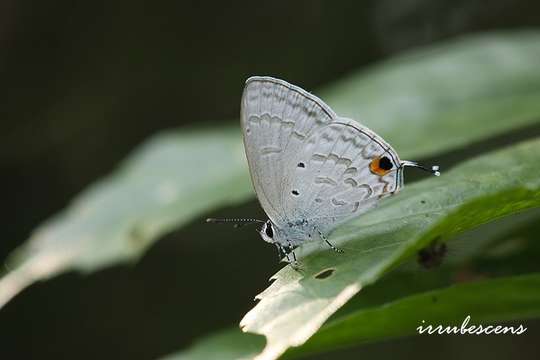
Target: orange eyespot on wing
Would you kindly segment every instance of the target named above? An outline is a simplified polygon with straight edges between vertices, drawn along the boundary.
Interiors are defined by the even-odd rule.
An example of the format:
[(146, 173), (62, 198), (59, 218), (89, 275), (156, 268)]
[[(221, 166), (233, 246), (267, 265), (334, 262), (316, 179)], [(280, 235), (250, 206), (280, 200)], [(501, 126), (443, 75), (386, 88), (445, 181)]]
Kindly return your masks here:
[(393, 167), (393, 165), (389, 158), (385, 156), (381, 157), (377, 157), (372, 160), (370, 164), (370, 168), (371, 172), (377, 175), (382, 176), (386, 175)]

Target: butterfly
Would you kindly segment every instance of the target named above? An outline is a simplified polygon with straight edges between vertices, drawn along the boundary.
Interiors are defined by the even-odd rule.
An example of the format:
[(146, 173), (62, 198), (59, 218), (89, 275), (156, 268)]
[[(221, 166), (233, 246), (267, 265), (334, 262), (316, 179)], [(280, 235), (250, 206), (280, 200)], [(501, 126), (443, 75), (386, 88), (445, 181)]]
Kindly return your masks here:
[(319, 98), (304, 90), (283, 80), (265, 76), (247, 78), (241, 102), (241, 124), (246, 155), (253, 185), (260, 204), (268, 217), (266, 221), (255, 219), (207, 219), (208, 222), (233, 222), (238, 226), (249, 223), (262, 223), (259, 233), (264, 240), (275, 245), (281, 258), (282, 254), (290, 263), (297, 263), (294, 249), (308, 241), (321, 241), (337, 252), (343, 252), (328, 241), (329, 234), (339, 225), (372, 209), (384, 198), (397, 193), (403, 186), (403, 169), (408, 166), (420, 168), (440, 176), (438, 165), (427, 168), (415, 162), (401, 160), (395, 150), (377, 134), (353, 120), (339, 116)]

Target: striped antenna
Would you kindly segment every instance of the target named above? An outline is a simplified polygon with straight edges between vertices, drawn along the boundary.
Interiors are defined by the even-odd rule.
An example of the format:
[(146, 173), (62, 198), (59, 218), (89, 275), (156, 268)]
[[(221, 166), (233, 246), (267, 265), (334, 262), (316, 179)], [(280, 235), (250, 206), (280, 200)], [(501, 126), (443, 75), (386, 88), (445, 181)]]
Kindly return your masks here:
[(264, 221), (263, 220), (248, 218), (207, 218), (206, 221), (208, 223), (232, 223), (236, 229), (237, 228), (246, 225), (256, 223), (264, 223)]

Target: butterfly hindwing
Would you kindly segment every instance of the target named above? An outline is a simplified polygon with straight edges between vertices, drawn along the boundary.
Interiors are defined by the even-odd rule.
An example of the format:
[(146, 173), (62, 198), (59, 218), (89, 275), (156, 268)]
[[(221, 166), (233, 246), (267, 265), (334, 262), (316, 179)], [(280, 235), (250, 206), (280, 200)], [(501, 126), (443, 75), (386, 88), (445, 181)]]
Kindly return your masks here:
[(379, 137), (364, 127), (349, 119), (339, 118), (330, 124), (315, 131), (309, 136), (301, 150), (296, 153), (294, 159), (295, 165), (285, 169), (286, 184), (282, 194), (289, 199), (283, 202), (286, 206), (285, 211), (294, 219), (305, 219), (311, 223), (316, 223), (321, 232), (328, 233), (337, 225), (361, 214), (374, 207), (381, 198), (397, 191), (399, 187), (398, 175), (397, 171), (391, 171), (382, 177), (370, 171), (370, 164), (373, 159), (385, 156), (391, 159), (395, 170), (400, 164), (394, 150)]

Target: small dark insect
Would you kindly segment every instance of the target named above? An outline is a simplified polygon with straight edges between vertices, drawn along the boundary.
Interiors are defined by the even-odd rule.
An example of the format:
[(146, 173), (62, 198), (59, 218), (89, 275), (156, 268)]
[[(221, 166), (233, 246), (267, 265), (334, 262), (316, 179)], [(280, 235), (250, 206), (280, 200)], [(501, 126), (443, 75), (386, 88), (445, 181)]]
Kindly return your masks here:
[(432, 243), (418, 252), (417, 260), (420, 265), (427, 269), (431, 269), (440, 266), (447, 251), (447, 247), (445, 243), (440, 243), (437, 241), (433, 241)]

